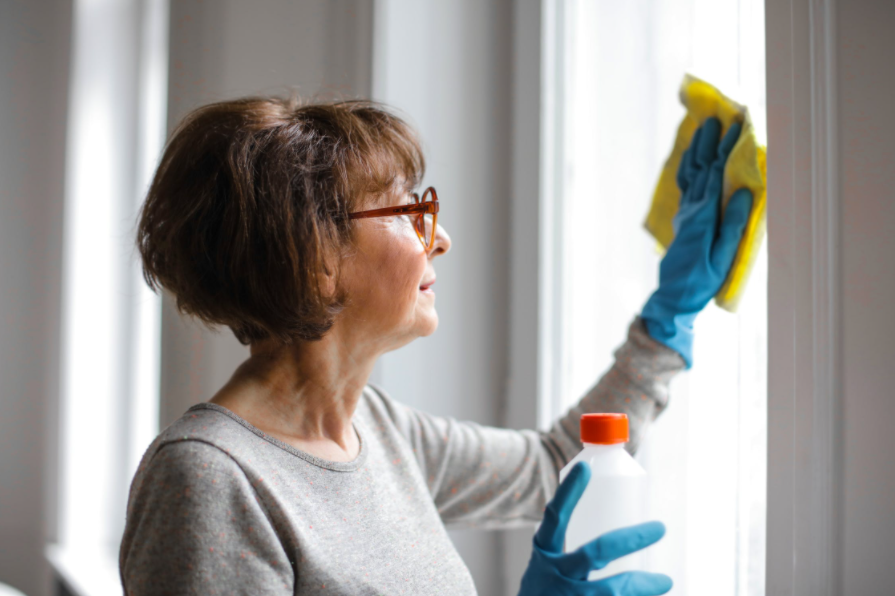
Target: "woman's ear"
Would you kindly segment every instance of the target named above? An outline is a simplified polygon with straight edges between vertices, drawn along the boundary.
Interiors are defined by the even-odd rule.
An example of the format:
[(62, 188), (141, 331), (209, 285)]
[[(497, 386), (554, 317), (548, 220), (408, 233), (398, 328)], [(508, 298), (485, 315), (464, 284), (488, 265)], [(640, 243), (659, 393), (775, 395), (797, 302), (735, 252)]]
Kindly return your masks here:
[(320, 291), (322, 296), (331, 299), (335, 297), (338, 283), (338, 273), (335, 267), (332, 264), (328, 263), (323, 266), (323, 271), (319, 277)]
[(342, 288), (340, 287), (343, 268), (350, 260), (355, 251), (352, 246), (344, 246), (330, 252), (324, 256), (321, 267), (322, 271), (318, 278), (319, 288), (322, 297), (329, 299), (341, 300), (340, 292)]

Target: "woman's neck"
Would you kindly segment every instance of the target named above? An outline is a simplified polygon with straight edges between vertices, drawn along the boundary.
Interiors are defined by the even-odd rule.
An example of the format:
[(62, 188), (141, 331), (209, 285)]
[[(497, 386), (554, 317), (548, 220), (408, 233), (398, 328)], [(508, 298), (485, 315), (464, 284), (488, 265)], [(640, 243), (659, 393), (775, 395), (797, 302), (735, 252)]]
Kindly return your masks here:
[(229, 381), (210, 401), (227, 408), (264, 432), (313, 455), (333, 461), (350, 461), (358, 455), (359, 441), (351, 421), (378, 354), (371, 350), (366, 354), (358, 351), (348, 352), (335, 333), (328, 333), (321, 341), (279, 345), (269, 341), (253, 344), (251, 355), (236, 371)]

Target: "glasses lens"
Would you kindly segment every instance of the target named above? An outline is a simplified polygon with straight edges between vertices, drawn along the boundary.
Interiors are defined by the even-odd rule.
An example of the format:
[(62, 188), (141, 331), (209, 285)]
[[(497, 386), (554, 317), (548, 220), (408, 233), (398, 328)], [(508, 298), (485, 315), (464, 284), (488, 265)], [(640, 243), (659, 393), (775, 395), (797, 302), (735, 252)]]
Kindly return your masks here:
[(427, 249), (430, 247), (433, 237), (434, 218), (433, 214), (425, 214), (421, 219), (421, 224), (423, 228), (421, 232)]
[(425, 218), (421, 215), (420, 215), (415, 217), (415, 228), (417, 233), (420, 237), (424, 244), (428, 247), (428, 241)]
[[(427, 249), (429, 249), (434, 240), (435, 214), (429, 213), (425, 213), (421, 219), (420, 225), (424, 228), (421, 232)], [(421, 202), (431, 202), (437, 200), (435, 193), (434, 188), (430, 187), (424, 192)]]

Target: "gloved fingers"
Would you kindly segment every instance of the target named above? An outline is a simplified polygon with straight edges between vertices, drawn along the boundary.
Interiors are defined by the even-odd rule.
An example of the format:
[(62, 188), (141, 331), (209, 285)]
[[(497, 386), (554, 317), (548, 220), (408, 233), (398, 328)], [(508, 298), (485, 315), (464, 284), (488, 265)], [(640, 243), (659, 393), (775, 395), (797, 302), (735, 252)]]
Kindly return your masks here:
[(701, 168), (706, 169), (710, 166), (717, 156), (719, 144), (721, 127), (720, 121), (713, 117), (706, 120), (702, 127), (703, 131), (696, 149), (696, 162)]
[(740, 123), (734, 123), (730, 128), (718, 147), (716, 157), (708, 171), (704, 190), (696, 197), (696, 201), (703, 201), (712, 204), (700, 212), (700, 226), (707, 230), (711, 230), (713, 236), (717, 229), (717, 224), (721, 211), (720, 204), (721, 200), (724, 172), (729, 155), (739, 137), (741, 127)]
[(676, 178), (677, 183), (682, 195), (681, 200), (683, 200), (683, 196), (689, 187), (690, 182), (688, 172), (688, 164), (691, 152), (690, 152), (689, 147), (683, 154), (677, 171)]
[(709, 118), (694, 134), (688, 149), (684, 152), (677, 173), (677, 184), (682, 193), (681, 204), (698, 201), (702, 199), (708, 177), (708, 171), (719, 157), (722, 162), (722, 170), (729, 154), (738, 139), (741, 129), (741, 123), (734, 123), (727, 132), (719, 145), (721, 127), (720, 122), (717, 118)]
[(654, 521), (623, 528), (609, 532), (586, 544), (556, 562), (557, 569), (565, 576), (574, 579), (586, 579), (591, 570), (604, 568), (614, 560), (633, 553), (649, 546), (661, 539), (665, 533), (665, 526), (661, 522)]
[(572, 469), (564, 481), (560, 484), (554, 497), (547, 505), (542, 522), (535, 536), (535, 542), (542, 550), (552, 553), (561, 553), (570, 516), (584, 491), (591, 477), (591, 471), (589, 465), (585, 462), (579, 462)]
[(717, 156), (720, 132), (720, 122), (714, 118), (709, 118), (704, 125), (704, 130), (697, 148), (697, 164), (698, 170), (689, 190), (692, 196), (691, 202), (703, 202), (711, 170)]
[[(708, 176), (704, 192), (700, 196), (702, 199), (718, 203), (720, 202), (724, 172), (728, 158), (739, 137), (742, 128), (740, 123), (736, 122), (731, 126), (718, 146), (716, 156), (710, 167)], [(719, 214), (719, 208), (716, 208), (715, 215)]]
[(682, 193), (681, 200), (681, 205), (686, 203), (691, 195), (687, 192), (699, 170), (696, 162), (696, 152), (695, 148), (699, 146), (699, 141), (702, 135), (702, 126), (696, 130), (691, 140), (690, 145), (682, 157), (681, 163), (678, 170), (678, 184)]
[(724, 213), (716, 240), (713, 247), (711, 257), (711, 264), (714, 270), (725, 276), (733, 263), (744, 231), (749, 219), (753, 202), (753, 195), (749, 189), (744, 188), (736, 191), (729, 201)]
[(738, 122), (734, 122), (728, 130), (718, 148), (718, 158), (725, 164), (732, 150), (739, 138), (742, 128), (742, 124)]
[(599, 588), (594, 592), (595, 596), (659, 596), (670, 591), (673, 586), (671, 578), (663, 574), (634, 571), (636, 572), (624, 572), (594, 583)]
[(725, 162), (719, 159), (715, 161), (705, 175), (706, 181), (698, 203), (699, 209), (694, 218), (698, 219), (697, 228), (706, 238), (708, 242), (706, 249), (711, 249), (711, 242), (717, 233), (721, 209), (721, 201)]

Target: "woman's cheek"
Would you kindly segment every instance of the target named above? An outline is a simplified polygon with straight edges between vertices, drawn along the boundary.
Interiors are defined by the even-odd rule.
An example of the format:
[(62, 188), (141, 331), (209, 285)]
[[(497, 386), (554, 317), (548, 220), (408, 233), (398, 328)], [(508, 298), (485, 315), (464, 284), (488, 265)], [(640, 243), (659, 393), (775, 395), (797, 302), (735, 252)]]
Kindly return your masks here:
[(400, 284), (408, 289), (408, 294), (415, 298), (426, 267), (427, 258), (419, 239), (409, 222), (403, 221), (399, 218), (395, 218), (396, 222), (395, 240), (392, 244), (395, 251), (388, 257), (393, 268), (397, 268), (403, 278)]
[(373, 239), (379, 249), (372, 253), (367, 253), (369, 257), (362, 269), (366, 274), (364, 284), (368, 291), (376, 297), (374, 310), (378, 311), (378, 316), (385, 316), (388, 312), (387, 320), (401, 320), (412, 318), (419, 295), (419, 286), (427, 265), (427, 257), (411, 224), (395, 217), (391, 222), (379, 229)]
[(393, 306), (396, 306), (394, 298), (400, 296), (404, 298), (404, 302), (416, 300), (420, 281), (425, 268), (425, 260), (421, 264), (419, 258), (408, 251), (406, 243), (403, 239), (395, 245), (401, 245), (402, 250), (389, 251), (385, 258), (382, 269), (386, 274), (370, 281), (371, 283), (380, 284), (388, 288), (388, 300), (392, 301)]

